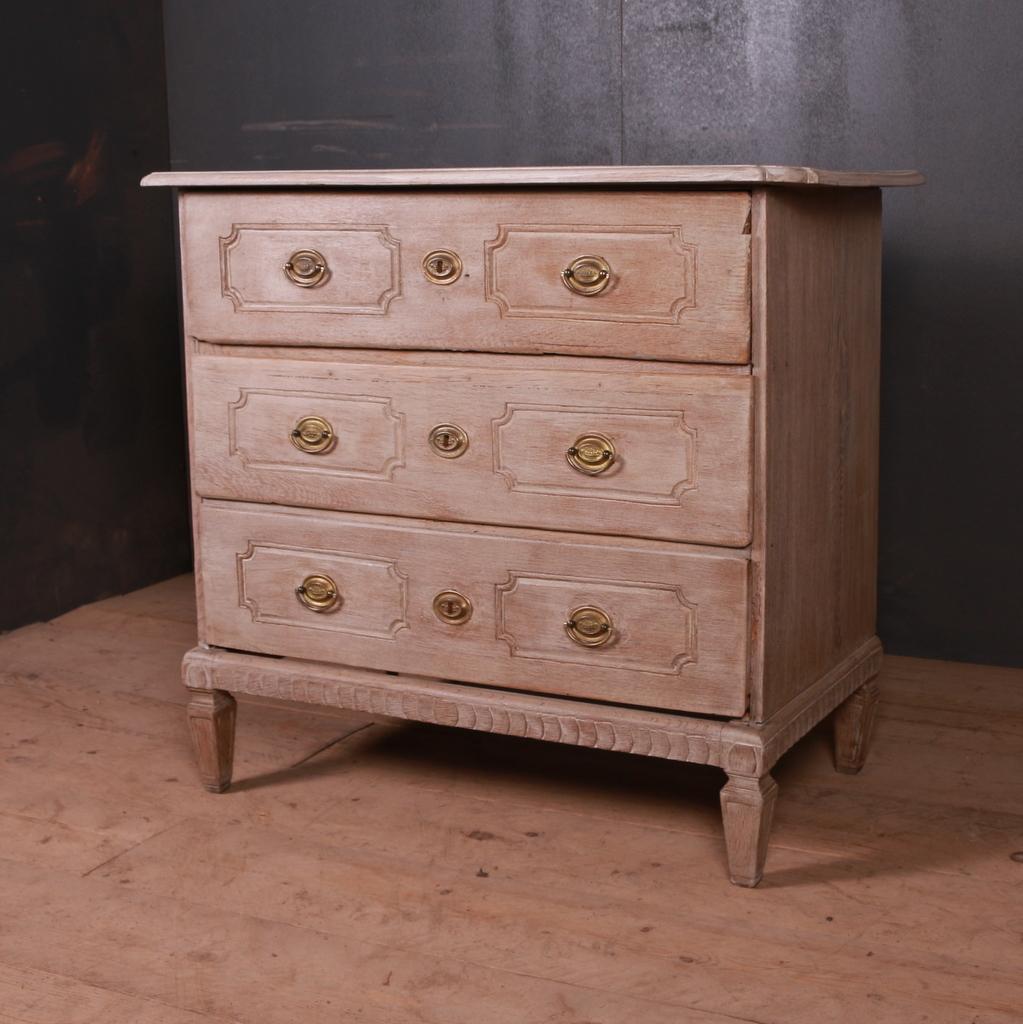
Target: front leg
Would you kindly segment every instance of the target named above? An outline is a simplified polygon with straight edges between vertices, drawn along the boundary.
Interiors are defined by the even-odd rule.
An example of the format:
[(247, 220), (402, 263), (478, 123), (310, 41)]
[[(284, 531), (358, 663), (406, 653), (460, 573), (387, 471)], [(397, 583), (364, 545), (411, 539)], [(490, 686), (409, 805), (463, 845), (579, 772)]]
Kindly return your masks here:
[(864, 766), (874, 723), (879, 695), (879, 689), (876, 680), (870, 680), (858, 688), (834, 713), (834, 732), (835, 766), (839, 772), (854, 774), (859, 772)]
[(202, 783), (207, 790), (218, 793), (226, 790), (231, 783), (236, 712), (236, 702), (229, 692), (221, 690), (190, 689), (191, 698), (187, 708), (189, 728)]
[(769, 774), (760, 777), (731, 774), (720, 795), (727, 856), (731, 881), (738, 886), (754, 887), (761, 881), (778, 786)]

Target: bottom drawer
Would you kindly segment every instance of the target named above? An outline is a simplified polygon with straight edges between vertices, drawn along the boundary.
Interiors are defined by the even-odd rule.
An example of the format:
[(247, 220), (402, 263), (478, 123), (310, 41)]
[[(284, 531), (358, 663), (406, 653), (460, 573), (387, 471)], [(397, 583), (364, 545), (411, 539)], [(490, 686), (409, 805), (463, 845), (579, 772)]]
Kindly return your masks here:
[(231, 648), (583, 698), (718, 715), (739, 716), (746, 708), (747, 559), (733, 552), (673, 544), (292, 509), (207, 500), (201, 504), (199, 525), (201, 588), (207, 643)]

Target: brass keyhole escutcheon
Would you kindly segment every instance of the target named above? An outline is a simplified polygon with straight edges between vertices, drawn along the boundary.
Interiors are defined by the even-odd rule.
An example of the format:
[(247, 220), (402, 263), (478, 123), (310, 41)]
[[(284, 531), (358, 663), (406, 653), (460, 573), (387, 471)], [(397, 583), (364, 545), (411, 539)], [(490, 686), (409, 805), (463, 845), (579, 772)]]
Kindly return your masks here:
[(610, 642), (614, 634), (613, 624), (609, 615), (600, 608), (593, 606), (583, 606), (573, 610), (565, 624), (565, 629), (569, 637), (579, 645), (587, 647), (597, 647), (605, 645)]
[(605, 435), (597, 433), (590, 433), (579, 436), (566, 451), (566, 459), (573, 468), (586, 475), (598, 475), (609, 469), (615, 462), (617, 455), (613, 442)]
[(422, 268), (425, 276), (431, 283), (444, 285), (451, 284), (458, 280), (462, 273), (463, 267), (461, 258), (454, 251), (443, 249), (437, 249), (426, 254), (422, 261)]
[(314, 454), (323, 454), (329, 452), (336, 443), (336, 436), (330, 423), (322, 417), (316, 416), (307, 416), (300, 419), (290, 433), (290, 439), (294, 446), (304, 452)]
[(325, 574), (313, 574), (306, 577), (296, 589), (296, 595), (299, 601), (307, 608), (316, 612), (327, 612), (334, 611), (342, 605), (342, 599), (335, 582), (331, 577)]
[(567, 288), (577, 294), (589, 296), (596, 295), (605, 290), (611, 282), (611, 268), (607, 261), (600, 256), (584, 255), (576, 258), (561, 273), (562, 280)]
[(462, 455), (467, 449), (469, 442), (468, 436), (464, 430), (455, 424), (439, 424), (432, 429), (428, 437), (429, 444), (433, 452), (437, 455), (444, 458), (456, 458)]
[(325, 257), (317, 251), (312, 249), (302, 249), (295, 251), (283, 266), (284, 272), (288, 279), (298, 286), (308, 288), (315, 287), (323, 282), (328, 275), (328, 267)]
[(473, 611), (471, 601), (463, 595), (454, 591), (442, 591), (436, 595), (433, 601), (433, 610), (439, 619), (447, 624), (458, 625), (465, 623), (470, 619)]

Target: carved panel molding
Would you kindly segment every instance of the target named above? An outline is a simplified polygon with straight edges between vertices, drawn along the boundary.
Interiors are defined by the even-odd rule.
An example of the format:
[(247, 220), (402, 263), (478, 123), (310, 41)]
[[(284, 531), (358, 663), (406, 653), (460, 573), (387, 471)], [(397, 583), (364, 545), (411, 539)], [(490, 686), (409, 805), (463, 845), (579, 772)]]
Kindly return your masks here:
[[(684, 411), (658, 411), (621, 408), (594, 408), (507, 402), (502, 416), (492, 421), (494, 469), (512, 491), (542, 494), (616, 500), (655, 505), (680, 505), (685, 493), (696, 488), (697, 432), (686, 423)], [(611, 471), (583, 479), (569, 468), (562, 452), (574, 437), (595, 423), (611, 436), (628, 431), (634, 450), (625, 445)], [(531, 435), (544, 445), (553, 436), (564, 435), (564, 444), (545, 453), (529, 441)], [(644, 448), (653, 462), (643, 470), (636, 468), (636, 449)]]
[(268, 698), (326, 705), (388, 717), (721, 767), (736, 776), (759, 777), (766, 774), (781, 754), (827, 716), (858, 687), (876, 675), (880, 666), (880, 645), (874, 637), (814, 685), (789, 710), (760, 726), (744, 720), (726, 721), (492, 689), (431, 678), (323, 665), (289, 658), (275, 659), (217, 649), (195, 648), (186, 654), (182, 667), (183, 683), (193, 689), (245, 693)]
[[(253, 622), (277, 624), (380, 639), (392, 640), (400, 630), (408, 628), (408, 579), (394, 561), (338, 551), (320, 551), (278, 544), (250, 541), (246, 550), (237, 555), (237, 581), (239, 606), (248, 609)], [(326, 614), (309, 613), (295, 598), (294, 590), (307, 573), (328, 573), (337, 582), (342, 598), (339, 610)]]
[[(238, 399), (228, 405), (228, 453), (239, 458), (245, 467), (361, 479), (391, 480), (396, 469), (405, 464), (405, 414), (394, 411), (392, 399), (384, 397), (241, 387)], [(273, 401), (300, 403), (294, 414), (311, 413), (324, 414), (341, 434), (336, 451), (328, 458), (310, 458), (281, 445), (280, 450), (288, 455), (287, 459), (262, 458), (246, 449), (242, 420), (250, 413), (255, 424), (262, 425), (273, 421)], [(353, 452), (341, 424), (348, 419), (361, 433), (372, 432), (374, 444), (363, 440)], [(355, 458), (363, 460), (364, 469), (351, 464)], [(282, 419), (282, 427), (291, 426), (286, 415)]]
[[(385, 225), (245, 223), (233, 225), (229, 235), (220, 238), (221, 294), (230, 299), (236, 311), (270, 311), (332, 313), (355, 315), (385, 315), (392, 301), (402, 294), (400, 244)], [(324, 285), (314, 289), (294, 289), (294, 295), (276, 287), (282, 266), (292, 251), (308, 245), (328, 253), (329, 274)], [(373, 253), (376, 246), (383, 247), (378, 257)]]
[[(687, 599), (681, 587), (665, 584), (511, 572), (506, 582), (495, 586), (495, 618), (497, 639), (506, 642), (512, 657), (576, 664), (588, 664), (668, 675), (679, 674), (685, 666), (697, 660), (697, 605)], [(582, 605), (596, 605), (608, 611), (614, 624), (615, 637), (607, 646), (596, 649), (574, 646), (564, 633), (563, 622), (572, 608)]]
[[(696, 305), (697, 246), (684, 240), (681, 226), (659, 225), (500, 224), (495, 238), (484, 243), (485, 298), (498, 306), (501, 317), (512, 317), (602, 321), (629, 324), (678, 324), (686, 310)], [(606, 256), (612, 268), (611, 285), (598, 296), (578, 298), (562, 287), (559, 274), (564, 265), (583, 252)]]

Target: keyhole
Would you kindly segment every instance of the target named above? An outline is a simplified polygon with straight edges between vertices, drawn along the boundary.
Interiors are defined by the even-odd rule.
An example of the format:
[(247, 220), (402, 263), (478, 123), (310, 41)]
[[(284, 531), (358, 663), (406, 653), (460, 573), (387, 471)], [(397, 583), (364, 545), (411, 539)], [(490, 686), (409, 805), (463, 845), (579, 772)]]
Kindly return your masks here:
[(435, 596), (432, 605), (435, 615), (442, 621), (448, 624), (462, 625), (470, 619), (472, 612), (472, 605), (468, 598), (453, 591), (443, 591)]
[(468, 446), (468, 436), (459, 426), (446, 423), (436, 425), (430, 432), (428, 439), (429, 444), (435, 454), (447, 459), (454, 459), (464, 453)]

